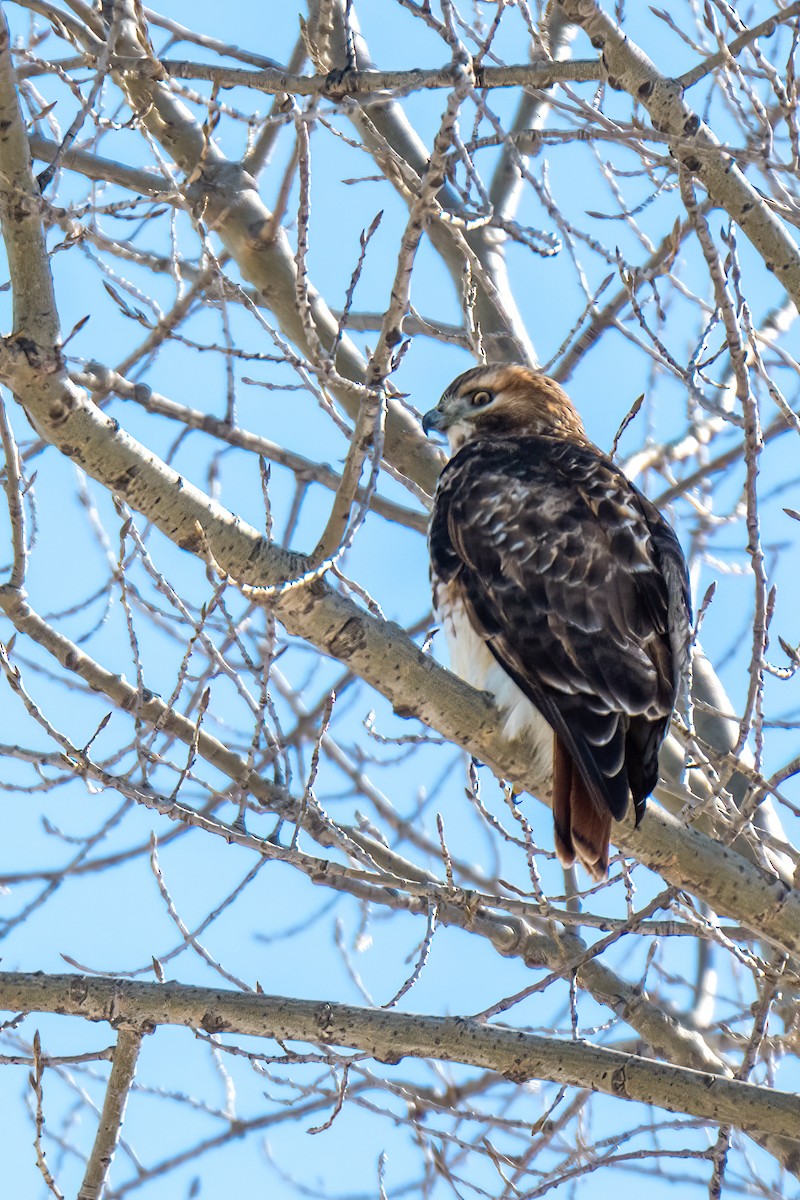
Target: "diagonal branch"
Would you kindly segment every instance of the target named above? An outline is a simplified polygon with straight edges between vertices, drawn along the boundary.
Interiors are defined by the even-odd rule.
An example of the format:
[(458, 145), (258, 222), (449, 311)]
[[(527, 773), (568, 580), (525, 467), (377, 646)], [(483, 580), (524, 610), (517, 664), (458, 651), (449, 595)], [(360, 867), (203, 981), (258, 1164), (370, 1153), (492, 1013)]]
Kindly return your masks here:
[[(0, 354), (0, 378), (9, 384), (37, 420), (48, 425), (50, 439), (102, 483), (148, 517), (176, 544), (203, 557), (209, 552), (227, 574), (259, 589), (289, 633), (306, 639), (332, 657), (338, 658), (390, 700), (398, 714), (417, 717), (491, 766), (500, 777), (512, 777), (533, 794), (545, 797), (541, 779), (533, 777), (523, 748), (500, 740), (498, 714), (488, 699), (426, 656), (399, 627), (367, 612), (318, 578), (302, 586), (291, 586), (307, 570), (307, 559), (265, 541), (256, 531), (232, 515), (144, 449), (95, 406), (58, 370), (55, 355), (31, 354), (31, 348), (9, 338)], [(793, 952), (800, 950), (800, 894), (703, 834), (652, 805), (637, 831), (620, 825), (615, 832), (618, 844), (658, 871), (673, 885), (691, 889), (721, 912), (733, 916), (775, 944)]]
[[(523, 748), (499, 739), (497, 713), (488, 699), (426, 656), (399, 627), (364, 611), (319, 578), (301, 586), (292, 585), (306, 572), (309, 560), (270, 543), (156, 458), (95, 406), (68, 379), (56, 351), (45, 352), (25, 339), (5, 339), (0, 354), (0, 379), (9, 385), (54, 444), (80, 464), (95, 478), (149, 518), (178, 546), (204, 557), (209, 553), (228, 576), (259, 589), (289, 633), (306, 639), (327, 654), (342, 661), (390, 700), (398, 714), (415, 716), (488, 763), (500, 777), (512, 777), (534, 795), (545, 796), (541, 780), (533, 777)], [(652, 806), (638, 831), (618, 826), (616, 841), (679, 887), (689, 887), (719, 911), (733, 916), (777, 945), (794, 952), (800, 949), (800, 894), (707, 837)]]
[(121, 1028), (118, 1034), (103, 1106), (95, 1139), (78, 1196), (78, 1200), (99, 1200), (103, 1193), (119, 1139), (128, 1097), (132, 1086), (143, 1035), (140, 1030)]

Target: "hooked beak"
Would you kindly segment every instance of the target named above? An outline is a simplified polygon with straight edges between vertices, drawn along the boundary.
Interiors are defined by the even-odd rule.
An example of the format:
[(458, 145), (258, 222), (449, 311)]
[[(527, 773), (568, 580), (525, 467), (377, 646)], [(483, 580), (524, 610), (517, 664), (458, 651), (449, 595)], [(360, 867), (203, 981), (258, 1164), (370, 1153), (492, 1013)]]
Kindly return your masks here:
[(423, 431), (426, 435), (430, 434), (432, 430), (440, 430), (444, 427), (443, 423), (445, 419), (443, 414), (439, 408), (433, 408), (424, 414), (422, 421), (422, 427)]

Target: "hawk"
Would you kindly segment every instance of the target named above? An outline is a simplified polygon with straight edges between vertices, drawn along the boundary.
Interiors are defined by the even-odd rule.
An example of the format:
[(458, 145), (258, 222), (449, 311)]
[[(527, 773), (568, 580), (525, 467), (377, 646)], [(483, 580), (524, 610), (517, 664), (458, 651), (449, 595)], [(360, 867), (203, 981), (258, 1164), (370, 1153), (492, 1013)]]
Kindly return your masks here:
[(532, 771), (552, 793), (556, 853), (564, 866), (580, 860), (596, 880), (607, 876), (612, 817), (622, 821), (632, 797), (637, 825), (658, 777), (658, 751), (667, 732), (687, 654), (691, 617), (687, 568), (676, 534), (655, 507), (587, 437), (578, 414), (560, 384), (522, 365), (488, 365), (469, 370), (454, 381), (423, 419), (424, 432), (445, 431), (453, 453), (437, 485), (429, 531), (433, 600), (449, 644), (452, 669), (472, 685), (491, 694), (502, 714), (506, 738), (524, 737)]

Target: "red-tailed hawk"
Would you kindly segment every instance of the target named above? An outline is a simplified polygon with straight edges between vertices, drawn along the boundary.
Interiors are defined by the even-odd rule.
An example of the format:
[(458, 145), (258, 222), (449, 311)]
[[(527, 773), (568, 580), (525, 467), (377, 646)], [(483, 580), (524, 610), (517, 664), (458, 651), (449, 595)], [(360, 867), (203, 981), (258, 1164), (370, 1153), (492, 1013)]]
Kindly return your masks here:
[(489, 365), (459, 375), (423, 420), (424, 431), (446, 431), (453, 453), (439, 480), (429, 530), (433, 600), (448, 639), (452, 669), (475, 687), (490, 693), (504, 716), (504, 736), (525, 738), (530, 749), (532, 773), (551, 786), (556, 850), (563, 865), (579, 859), (596, 879), (607, 874), (611, 818), (623, 819), (632, 795), (637, 825), (658, 777), (658, 751), (667, 731), (687, 651), (690, 617), (687, 570), (677, 537), (655, 507), (586, 436), (579, 415), (558, 383), (523, 366)]

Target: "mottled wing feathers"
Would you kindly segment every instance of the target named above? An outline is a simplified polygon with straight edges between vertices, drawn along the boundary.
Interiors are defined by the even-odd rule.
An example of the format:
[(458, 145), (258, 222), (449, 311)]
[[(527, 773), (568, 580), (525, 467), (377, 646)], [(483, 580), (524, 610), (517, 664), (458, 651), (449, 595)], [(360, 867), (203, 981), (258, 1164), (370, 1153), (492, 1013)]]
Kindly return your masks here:
[(599, 821), (608, 827), (608, 812), (619, 820), (626, 811), (630, 788), (639, 818), (657, 779), (657, 753), (671, 714), (682, 664), (689, 619), (685, 565), (676, 537), (655, 509), (596, 448), (562, 438), (530, 436), (470, 441), (446, 466), (440, 481), (429, 537), (433, 578), (461, 602), (494, 656), (557, 734), (556, 777), (565, 778), (557, 743), (573, 758)]

